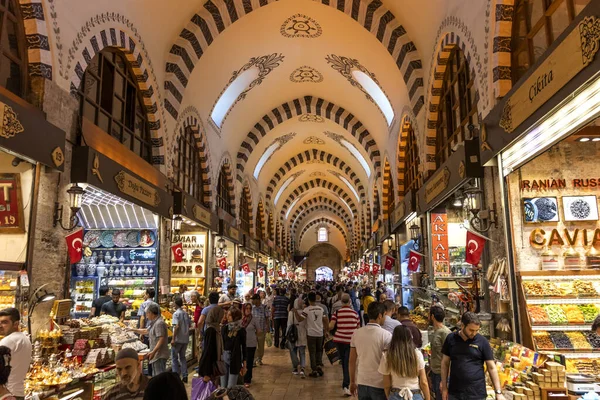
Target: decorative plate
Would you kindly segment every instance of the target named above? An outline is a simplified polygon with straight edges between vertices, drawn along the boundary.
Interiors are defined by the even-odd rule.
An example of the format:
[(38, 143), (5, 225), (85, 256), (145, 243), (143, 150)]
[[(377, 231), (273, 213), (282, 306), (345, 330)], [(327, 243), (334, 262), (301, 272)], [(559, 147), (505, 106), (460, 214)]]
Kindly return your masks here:
[(91, 248), (96, 248), (100, 246), (101, 245), (100, 236), (100, 232), (98, 231), (89, 231), (85, 233), (83, 242), (84, 246), (88, 246)]
[(138, 245), (142, 247), (148, 247), (152, 246), (155, 242), (156, 238), (154, 232), (153, 232), (149, 230), (140, 230), (137, 235), (138, 239)]
[(139, 243), (138, 238), (138, 232), (136, 231), (130, 231), (129, 233), (128, 231), (126, 238), (127, 242), (130, 247), (138, 247)]
[(197, 274), (201, 274), (203, 269), (201, 265), (196, 265), (195, 268), (195, 273)]
[(101, 234), (100, 239), (102, 246), (106, 248), (111, 248), (115, 246), (113, 239), (115, 232), (116, 231), (109, 230), (105, 231)]
[(116, 247), (125, 247), (129, 246), (129, 244), (127, 240), (127, 236), (128, 232), (126, 231), (118, 231), (114, 233), (113, 241)]

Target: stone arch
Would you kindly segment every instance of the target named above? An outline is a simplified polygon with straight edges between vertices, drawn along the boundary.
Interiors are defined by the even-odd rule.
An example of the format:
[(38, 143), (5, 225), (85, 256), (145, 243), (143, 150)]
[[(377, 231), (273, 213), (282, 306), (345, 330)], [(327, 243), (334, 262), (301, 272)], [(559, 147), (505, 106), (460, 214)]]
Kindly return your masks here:
[(266, 190), (266, 198), (270, 200), (274, 193), (280, 181), (284, 180), (285, 176), (294, 168), (304, 163), (314, 160), (322, 161), (336, 167), (344, 173), (355, 186), (361, 197), (365, 196), (364, 186), (362, 184), (356, 173), (352, 169), (352, 168), (341, 159), (325, 151), (314, 149), (310, 149), (300, 153), (286, 161), (275, 173)]
[(24, 32), (27, 45), (27, 63), (28, 61), (27, 71), (29, 76), (38, 76), (49, 80), (53, 80), (53, 74), (52, 55), (50, 49), (48, 29), (45, 19), (43, 0), (18, 0), (20, 11), (23, 22)]
[(493, 36), (492, 63), (492, 85), (495, 97), (504, 97), (512, 87), (512, 36), (515, 0), (495, 0), (495, 7), (493, 13), (495, 17), (495, 24)]
[[(403, 198), (407, 187), (405, 185), (406, 181), (405, 177), (406, 173), (406, 153), (408, 141), (408, 137), (411, 132), (414, 137), (415, 145), (418, 146), (418, 143), (416, 143), (417, 137), (414, 121), (412, 121), (408, 115), (403, 117), (400, 134), (398, 139), (397, 156), (397, 166), (398, 176), (397, 180), (398, 194), (398, 198)], [(422, 176), (419, 173), (419, 178)], [(417, 155), (418, 153), (418, 147), (417, 148)]]
[[(219, 167), (218, 174), (225, 173), (227, 181), (229, 195), (231, 200), (231, 207), (232, 215), (235, 219), (236, 207), (236, 203), (235, 190), (233, 176), (233, 170), (231, 160), (229, 155), (225, 154), (222, 159)], [(217, 188), (215, 184), (214, 194), (215, 192), (214, 198), (217, 194)], [(216, 198), (214, 202), (215, 206), (217, 203)], [(219, 180), (217, 176), (217, 185)]]
[[(253, 232), (254, 226), (253, 209), (252, 194), (248, 182), (245, 182), (242, 187), (240, 196), (246, 196), (248, 207), (248, 215), (249, 233)], [(242, 203), (241, 197), (239, 203), (241, 208)], [(240, 211), (237, 216), (241, 216), (241, 209)]]
[(382, 219), (381, 200), (380, 201), (379, 191), (376, 184), (375, 186), (374, 184), (373, 191), (373, 216), (372, 214), (373, 221), (373, 225), (377, 221)]
[(311, 213), (316, 212), (322, 211), (329, 212), (338, 217), (343, 221), (346, 226), (347, 233), (352, 231), (352, 223), (347, 214), (342, 210), (341, 212), (337, 207), (326, 204), (317, 204), (304, 207), (300, 212), (299, 217), (293, 221), (290, 227), (292, 234), (296, 234), (295, 233), (297, 229), (301, 224), (303, 220), (310, 217)]
[(383, 206), (382, 213), (383, 220), (388, 220), (392, 211), (394, 211), (390, 207), (391, 205), (389, 197), (395, 195), (394, 191), (394, 187), (392, 174), (391, 167), (387, 159), (386, 159), (384, 163), (383, 176), (383, 183), (382, 194), (383, 198), (382, 205)]
[[(326, 206), (314, 206), (309, 209), (307, 214), (301, 216), (295, 225), (293, 226), (291, 231), (292, 235), (296, 235), (298, 229), (305, 220), (309, 220), (316, 212), (325, 211), (343, 220), (342, 216), (338, 215), (336, 210), (330, 207)], [(344, 221), (341, 225), (345, 230), (348, 236), (350, 229)], [(352, 242), (349, 238), (349, 248), (353, 248)]]
[[(425, 175), (429, 176), (437, 170), (435, 157), (436, 149), (437, 127), (439, 105), (442, 86), (446, 71), (447, 63), (452, 51), (458, 47), (463, 53), (468, 64), (471, 76), (474, 76), (474, 83), (476, 86), (475, 101), (479, 102), (479, 93), (478, 76), (471, 62), (471, 54), (466, 42), (462, 40), (460, 36), (454, 32), (448, 32), (441, 40), (437, 49), (436, 59), (432, 69), (433, 76), (431, 80), (427, 119), (425, 150)], [(480, 114), (480, 109), (477, 110)]]
[[(267, 237), (265, 234), (266, 227), (265, 218), (265, 209), (264, 204), (262, 199), (260, 199), (257, 206), (256, 220), (255, 229), (255, 235), (258, 239), (262, 239)], [(260, 226), (258, 225), (260, 220)]]
[(329, 198), (322, 195), (318, 195), (317, 197), (312, 197), (308, 199), (301, 204), (299, 204), (296, 210), (289, 220), (292, 225), (301, 213), (309, 208), (313, 206), (322, 205), (329, 207), (336, 211), (339, 214), (343, 215), (344, 222), (350, 227), (354, 226), (352, 222), (353, 221), (349, 214), (348, 215), (347, 209), (335, 200)]
[[(67, 71), (71, 94), (75, 96), (87, 67), (95, 56), (105, 48), (110, 47), (116, 48), (123, 52), (131, 67), (137, 81), (146, 109), (152, 143), (152, 165), (158, 165), (161, 171), (166, 175), (165, 158), (165, 141), (167, 136), (161, 123), (162, 111), (160, 107), (162, 103), (155, 75), (140, 36), (134, 26), (127, 18), (115, 13), (106, 13), (95, 17), (88, 21), (80, 33), (69, 52), (69, 62), (67, 66)], [(73, 71), (69, 71), (71, 61), (75, 64)], [(118, 23), (127, 24), (128, 29)], [(114, 20), (118, 24), (111, 24)], [(83, 39), (89, 36), (88, 41)]]
[[(203, 6), (191, 19), (179, 35), (169, 52), (166, 65), (165, 93), (166, 91), (165, 107), (175, 120), (189, 79), (199, 60), (206, 50), (225, 29), (245, 15), (277, 0), (262, 0), (258, 1), (242, 0), (209, 0)], [(391, 12), (383, 4), (380, 0), (339, 0), (335, 2), (328, 0), (320, 0), (320, 3), (336, 9), (349, 16), (374, 35), (393, 58), (405, 82), (414, 114), (418, 115), (424, 104), (424, 99), (422, 63), (415, 45), (409, 38), (405, 29)]]
[(373, 137), (360, 120), (347, 110), (323, 99), (311, 96), (305, 96), (284, 103), (263, 116), (248, 133), (246, 137), (240, 146), (237, 156), (238, 161), (237, 168), (237, 178), (240, 182), (249, 157), (262, 138), (266, 136), (275, 126), (295, 117), (305, 114), (319, 115), (332, 121), (339, 125), (351, 134), (364, 148), (373, 166), (376, 176), (380, 176), (380, 152)]
[(298, 242), (297, 240), (298, 245), (301, 243), (304, 236), (309, 229), (314, 226), (319, 224), (324, 223), (328, 224), (328, 226), (332, 226), (339, 230), (342, 235), (345, 239), (347, 248), (350, 248), (348, 241), (347, 235), (346, 235), (345, 231), (341, 225), (335, 221), (329, 218), (325, 217), (320, 218), (316, 219), (309, 222), (302, 228), (301, 232), (298, 236)]
[(317, 187), (321, 187), (332, 191), (341, 197), (349, 206), (353, 214), (353, 215), (357, 215), (357, 209), (354, 201), (350, 195), (342, 188), (324, 179), (317, 178), (304, 183), (297, 187), (288, 197), (283, 206), (281, 212), (284, 216), (288, 208), (292, 203), (296, 197), (300, 196), (304, 192)]

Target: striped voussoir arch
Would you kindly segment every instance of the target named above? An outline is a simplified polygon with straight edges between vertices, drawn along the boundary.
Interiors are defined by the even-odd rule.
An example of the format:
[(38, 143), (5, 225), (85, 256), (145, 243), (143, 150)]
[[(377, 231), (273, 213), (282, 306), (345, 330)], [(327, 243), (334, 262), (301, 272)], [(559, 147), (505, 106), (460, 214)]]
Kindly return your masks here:
[(281, 214), (284, 215), (289, 207), (291, 205), (295, 198), (299, 196), (306, 191), (319, 187), (330, 190), (343, 199), (349, 206), (354, 216), (357, 214), (357, 209), (353, 199), (348, 195), (346, 191), (333, 183), (323, 179), (318, 178), (306, 182), (298, 186), (287, 198), (282, 208)]
[(343, 108), (321, 98), (310, 96), (305, 96), (285, 103), (273, 109), (259, 120), (248, 134), (240, 146), (237, 156), (238, 161), (237, 168), (237, 178), (241, 183), (243, 175), (249, 157), (260, 141), (264, 137), (279, 124), (290, 119), (303, 114), (315, 114), (333, 121), (349, 132), (364, 148), (370, 159), (378, 177), (380, 176), (380, 153), (372, 136), (360, 120)]
[[(471, 55), (468, 50), (464, 41), (455, 32), (450, 32), (445, 35), (441, 42), (441, 46), (436, 59), (433, 74), (427, 119), (426, 138), (426, 152), (425, 175), (429, 176), (435, 172), (437, 168), (436, 163), (436, 150), (437, 128), (439, 105), (441, 98), (442, 87), (444, 78), (446, 74), (446, 69), (449, 58), (453, 49), (458, 48), (463, 52), (470, 73), (472, 77), (477, 77), (475, 71), (471, 65)], [(479, 91), (477, 90), (475, 94), (475, 99), (477, 103), (479, 99)], [(454, 143), (449, 145), (454, 146)]]
[(294, 222), (293, 226), (291, 227), (291, 231), (292, 235), (295, 235), (298, 229), (302, 224), (303, 221), (308, 219), (316, 213), (325, 212), (329, 215), (333, 214), (332, 215), (336, 216), (342, 220), (345, 231), (348, 235), (352, 230), (344, 219), (343, 214), (339, 214), (335, 208), (323, 205), (318, 206), (314, 206), (307, 209), (307, 213), (300, 216), (298, 220)]
[(210, 209), (211, 205), (212, 193), (211, 177), (209, 169), (210, 161), (207, 141), (206, 139), (205, 132), (202, 131), (198, 116), (189, 114), (185, 117), (180, 125), (179, 135), (184, 135), (186, 129), (191, 129), (193, 134), (200, 161), (200, 167), (202, 176), (203, 194), (203, 200), (206, 206)]
[(353, 225), (352, 219), (349, 215), (346, 209), (336, 202), (330, 199), (324, 198), (319, 199), (312, 199), (299, 206), (291, 219), (291, 228), (293, 232), (300, 221), (309, 214), (309, 211), (313, 210), (317, 211), (328, 210), (332, 212), (343, 220), (347, 227), (348, 231), (352, 231)]
[[(253, 232), (254, 226), (253, 212), (252, 201), (252, 197), (250, 189), (248, 183), (246, 182), (243, 187), (242, 189), (241, 196), (245, 196), (247, 203), (248, 207), (249, 229), (249, 233)], [(241, 216), (241, 209), (238, 215), (239, 216)], [(242, 204), (242, 203), (240, 199), (240, 208)]]
[(27, 45), (27, 57), (28, 65), (27, 69), (29, 76), (39, 76), (51, 80), (53, 77), (52, 58), (48, 36), (48, 28), (45, 19), (43, 0), (19, 0), (19, 6), (24, 28)]
[(355, 187), (363, 198), (365, 195), (364, 187), (357, 175), (348, 164), (338, 157), (331, 154), (325, 151), (314, 149), (310, 149), (302, 152), (291, 158), (282, 165), (270, 181), (266, 191), (266, 197), (269, 201), (274, 193), (278, 185), (292, 169), (308, 161), (317, 160), (325, 162), (336, 167), (346, 174), (350, 181), (354, 183)]
[[(414, 132), (413, 123), (408, 116), (405, 116), (402, 123), (400, 135), (398, 140), (397, 159), (397, 170), (398, 174), (397, 181), (397, 193), (400, 200), (405, 195), (406, 189), (406, 172), (407, 174), (406, 165), (407, 150), (409, 135), (417, 154), (419, 154), (415, 131)], [(420, 181), (421, 174), (416, 178)], [(420, 187), (420, 183), (417, 181), (417, 187)], [(419, 157), (417, 155), (417, 165), (419, 161)]]
[(383, 187), (382, 191), (383, 199), (383, 220), (389, 219), (391, 211), (393, 211), (389, 209), (389, 196), (391, 191), (393, 194), (393, 184), (390, 164), (386, 158), (384, 165), (383, 174)]
[(101, 30), (89, 38), (87, 43), (76, 56), (75, 73), (70, 83), (70, 93), (75, 96), (83, 78), (84, 72), (95, 56), (106, 47), (113, 47), (122, 51), (130, 64), (140, 90), (146, 111), (152, 143), (152, 164), (162, 166), (164, 171), (165, 158), (164, 139), (162, 134), (158, 103), (159, 104), (158, 94), (150, 82), (149, 72), (147, 62), (143, 59), (140, 48), (134, 39), (126, 32), (117, 28), (107, 28)]
[[(267, 226), (266, 227), (265, 214), (265, 209), (262, 200), (259, 200), (259, 202), (257, 208), (257, 213), (256, 218), (260, 218), (262, 230), (262, 232), (255, 232), (255, 236), (259, 238), (264, 238), (268, 235), (265, 234)], [(258, 228), (258, 222), (255, 227)]]
[(496, 97), (504, 97), (512, 87), (512, 62), (511, 58), (512, 50), (512, 37), (515, 0), (496, 0), (495, 15), (495, 31), (494, 31), (492, 60), (493, 70), (493, 89)]
[[(166, 63), (165, 98), (165, 107), (175, 120), (192, 72), (206, 50), (225, 29), (244, 16), (277, 0), (208, 0), (199, 11), (194, 14), (171, 48)], [(405, 29), (395, 17), (383, 4), (382, 0), (313, 0), (344, 13), (356, 21), (377, 38), (392, 57), (402, 75), (407, 88), (413, 112), (418, 115), (424, 104), (424, 99), (422, 62), (418, 54), (416, 46), (410, 39)]]
[(310, 228), (316, 225), (321, 224), (327, 224), (332, 226), (338, 229), (344, 238), (346, 242), (346, 246), (350, 249), (347, 236), (343, 227), (339, 223), (335, 221), (330, 218), (322, 217), (309, 222), (303, 228), (298, 236), (298, 245), (301, 243), (304, 236)]
[[(231, 162), (228, 156), (223, 159), (219, 172), (220, 174), (224, 173), (226, 178), (231, 204), (232, 215), (235, 219), (236, 206), (235, 197), (235, 192), (233, 176), (233, 171)], [(217, 191), (215, 188), (215, 194)]]

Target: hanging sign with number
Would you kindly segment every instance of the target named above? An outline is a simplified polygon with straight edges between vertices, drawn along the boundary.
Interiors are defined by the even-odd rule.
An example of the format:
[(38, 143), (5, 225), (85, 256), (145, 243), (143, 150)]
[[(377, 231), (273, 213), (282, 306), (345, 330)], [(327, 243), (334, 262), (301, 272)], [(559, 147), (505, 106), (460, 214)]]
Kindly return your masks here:
[(24, 227), (20, 180), (20, 176), (17, 172), (16, 174), (0, 174), (0, 233), (21, 233), (25, 232)]

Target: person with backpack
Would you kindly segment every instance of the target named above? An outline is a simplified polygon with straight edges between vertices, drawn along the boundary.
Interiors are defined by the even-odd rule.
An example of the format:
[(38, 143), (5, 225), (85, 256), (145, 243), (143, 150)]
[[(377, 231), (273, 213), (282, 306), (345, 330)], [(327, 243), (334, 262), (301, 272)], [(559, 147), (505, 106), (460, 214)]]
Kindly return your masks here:
[(289, 312), (287, 329), (286, 333), (287, 343), (293, 368), (292, 373), (295, 375), (299, 375), (303, 380), (305, 376), (306, 357), (305, 352), (307, 344), (307, 334), (306, 321), (300, 321), (300, 319), (295, 316), (294, 309), (301, 311), (304, 309), (304, 302), (301, 298), (297, 298), (293, 305), (293, 309)]
[(353, 334), (360, 326), (360, 318), (352, 307), (350, 295), (344, 292), (341, 296), (342, 307), (333, 314), (329, 326), (331, 332), (335, 327), (335, 333), (333, 339), (336, 346), (340, 358), (343, 371), (343, 379), (342, 386), (343, 394), (348, 397), (351, 396), (350, 385), (349, 363), (350, 357), (350, 345)]

